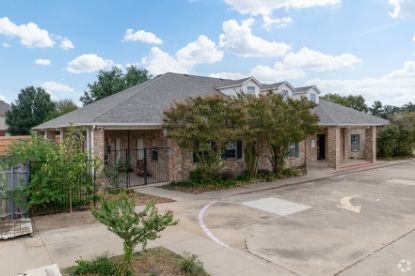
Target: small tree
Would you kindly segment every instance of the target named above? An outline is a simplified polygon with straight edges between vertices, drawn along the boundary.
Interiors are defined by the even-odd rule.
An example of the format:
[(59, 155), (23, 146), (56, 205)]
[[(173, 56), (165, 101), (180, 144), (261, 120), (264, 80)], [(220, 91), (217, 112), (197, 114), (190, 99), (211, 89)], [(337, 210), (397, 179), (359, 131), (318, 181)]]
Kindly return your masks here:
[(282, 171), (284, 164), (284, 160), (288, 154), (288, 150), (290, 143), (298, 143), (304, 140), (310, 135), (317, 131), (318, 115), (312, 114), (311, 109), (316, 105), (305, 99), (298, 100), (290, 99), (283, 99), (282, 95), (269, 93), (263, 98), (265, 100), (266, 106), (264, 110), (263, 119), (265, 134), (265, 138), (271, 152), (269, 157), (272, 167), (274, 173), (278, 173)]
[(134, 249), (137, 244), (141, 244), (144, 251), (149, 240), (154, 240), (160, 237), (159, 233), (164, 230), (169, 226), (177, 224), (177, 221), (173, 221), (173, 214), (170, 210), (163, 214), (159, 214), (154, 202), (149, 202), (142, 211), (135, 213), (135, 201), (124, 194), (113, 200), (101, 200), (101, 209), (94, 209), (92, 213), (96, 219), (108, 227), (108, 230), (120, 237), (123, 241), (123, 246), (124, 252), (123, 261), (121, 265), (121, 269), (124, 274), (131, 274), (131, 265)]
[(231, 140), (235, 138), (235, 113), (229, 112), (228, 105), (229, 102), (221, 96), (212, 96), (203, 98), (201, 97), (186, 99), (183, 103), (178, 103), (173, 107), (165, 111), (164, 127), (168, 132), (168, 137), (176, 141), (180, 147), (193, 153), (198, 167), (201, 171), (203, 180), (209, 182), (213, 180), (218, 174), (223, 165), (222, 156), (222, 151)]

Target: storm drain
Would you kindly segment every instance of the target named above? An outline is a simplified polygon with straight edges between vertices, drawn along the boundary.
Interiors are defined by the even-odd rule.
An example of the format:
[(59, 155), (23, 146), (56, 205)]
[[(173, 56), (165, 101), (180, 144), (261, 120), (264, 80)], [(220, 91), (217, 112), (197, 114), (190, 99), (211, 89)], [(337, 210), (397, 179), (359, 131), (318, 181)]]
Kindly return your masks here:
[(399, 179), (392, 179), (385, 182), (389, 183), (398, 184), (410, 186), (415, 186), (415, 181), (406, 179), (401, 179), (397, 178)]
[(286, 216), (300, 212), (312, 208), (308, 206), (276, 198), (270, 197), (261, 199), (242, 203), (243, 205), (261, 210), (267, 212), (281, 216)]

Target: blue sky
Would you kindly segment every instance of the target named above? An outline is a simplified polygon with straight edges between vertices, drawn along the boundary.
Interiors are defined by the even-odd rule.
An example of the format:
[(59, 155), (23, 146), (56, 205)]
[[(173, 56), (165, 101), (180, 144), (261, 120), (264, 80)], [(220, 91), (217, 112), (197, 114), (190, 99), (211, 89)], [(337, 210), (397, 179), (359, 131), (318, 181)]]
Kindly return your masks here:
[(20, 89), (29, 85), (43, 86), (52, 94), (53, 99), (70, 98), (78, 102), (87, 84), (94, 81), (98, 70), (118, 66), (124, 68), (130, 64), (143, 66), (155, 74), (171, 71), (200, 75), (236, 78), (252, 75), (264, 82), (291, 81), (294, 85), (317, 84), (324, 93), (335, 92), (342, 94), (362, 94), (369, 102), (380, 100), (387, 104), (401, 105), (410, 101), (415, 102), (415, 0), (210, 0), (106, 1), (88, 0), (58, 1), (0, 0), (0, 96), (10, 102), (15, 100)]

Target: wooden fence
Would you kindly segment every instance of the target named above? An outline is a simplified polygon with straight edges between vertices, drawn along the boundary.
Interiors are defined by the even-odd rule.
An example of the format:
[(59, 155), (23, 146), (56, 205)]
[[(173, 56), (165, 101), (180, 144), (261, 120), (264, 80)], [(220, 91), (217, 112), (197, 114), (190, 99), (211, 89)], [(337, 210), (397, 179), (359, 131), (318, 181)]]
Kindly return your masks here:
[(8, 148), (13, 142), (21, 140), (27, 140), (31, 139), (31, 136), (4, 136), (0, 137), (0, 156), (2, 155), (6, 155), (8, 150)]
[[(0, 136), (0, 156), (6, 155), (8, 152), (8, 148), (13, 142), (23, 140), (30, 140), (31, 138), (32, 137), (28, 135), (26, 136)], [(59, 143), (60, 141), (60, 136), (56, 134), (54, 142)]]

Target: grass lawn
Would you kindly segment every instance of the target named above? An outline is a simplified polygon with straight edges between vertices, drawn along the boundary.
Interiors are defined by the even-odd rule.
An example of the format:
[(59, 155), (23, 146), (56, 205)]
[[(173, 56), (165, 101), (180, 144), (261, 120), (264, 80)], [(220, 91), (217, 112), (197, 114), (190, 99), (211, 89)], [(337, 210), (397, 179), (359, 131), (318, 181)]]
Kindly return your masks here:
[[(193, 269), (189, 269), (189, 257), (184, 257), (174, 253), (163, 247), (155, 247), (157, 248), (152, 248), (145, 251), (135, 253), (132, 266), (132, 275), (136, 276), (140, 275), (147, 276), (153, 275), (162, 276), (172, 275), (185, 276), (191, 275), (198, 276), (210, 275), (204, 271), (202, 265), (199, 265)], [(81, 275), (85, 276), (100, 275), (104, 276), (109, 275), (117, 275), (110, 269), (114, 269), (114, 264), (121, 259), (121, 255), (116, 257), (104, 258), (110, 262), (99, 260), (99, 269), (92, 273), (83, 271), (79, 272), (76, 272), (80, 265), (67, 268), (63, 270), (63, 275)]]

